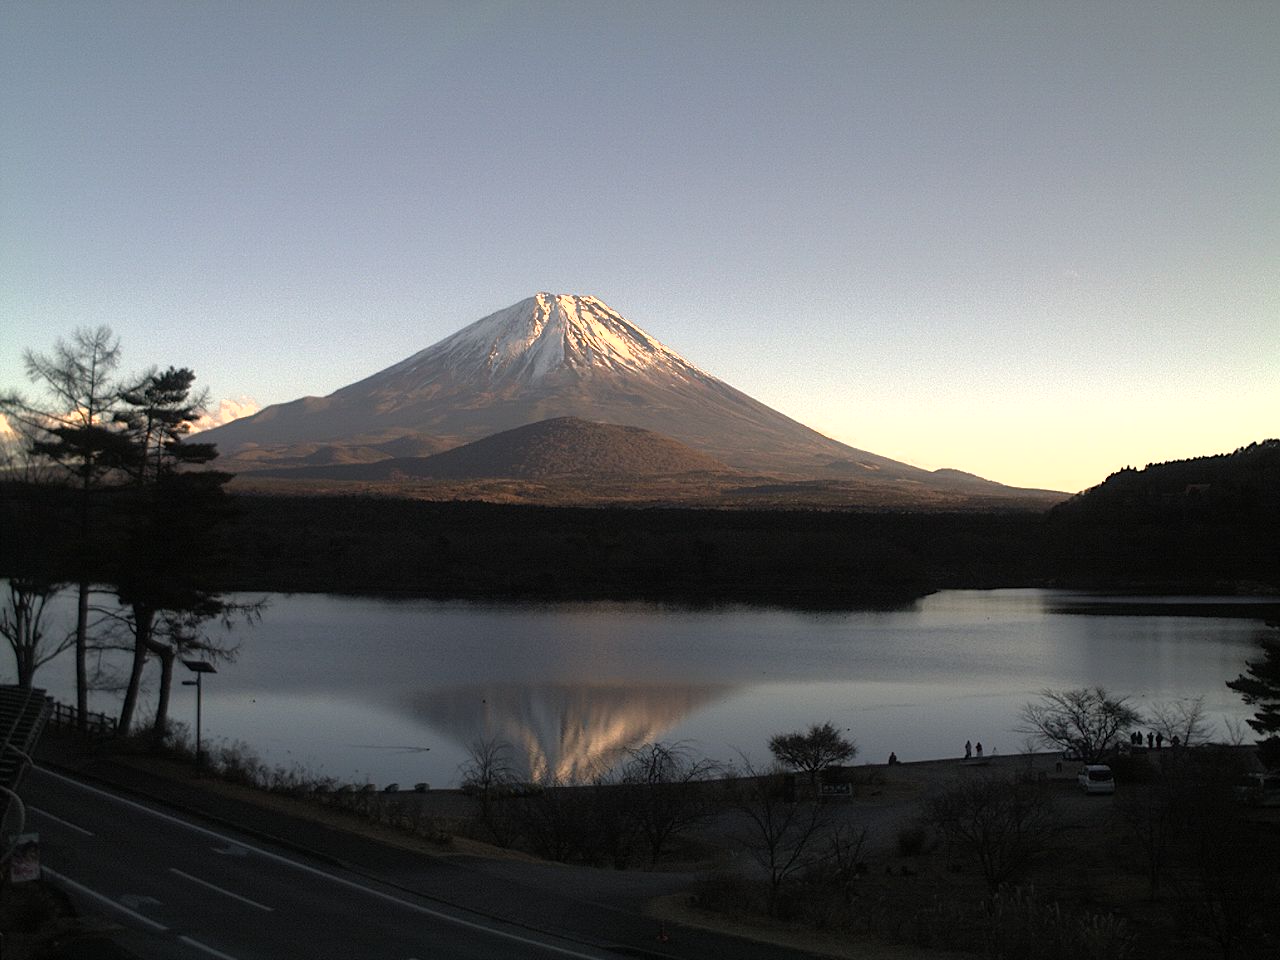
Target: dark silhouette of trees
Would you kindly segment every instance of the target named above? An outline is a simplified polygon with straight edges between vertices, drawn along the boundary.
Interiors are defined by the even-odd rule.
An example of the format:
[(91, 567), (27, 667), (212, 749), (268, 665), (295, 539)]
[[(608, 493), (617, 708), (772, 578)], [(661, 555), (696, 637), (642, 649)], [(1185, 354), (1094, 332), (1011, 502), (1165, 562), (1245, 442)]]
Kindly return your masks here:
[(121, 392), (121, 407), (113, 417), (129, 444), (128, 471), (137, 483), (155, 482), (173, 473), (181, 466), (207, 463), (217, 457), (215, 444), (191, 443), (185, 440), (193, 422), (202, 414), (207, 403), (207, 392), (192, 393), (196, 374), (188, 368), (169, 367), (166, 371), (148, 373), (137, 385)]
[(648, 848), (651, 863), (656, 864), (665, 850), (674, 839), (709, 815), (708, 793), (704, 782), (717, 772), (718, 766), (708, 759), (697, 757), (683, 744), (651, 743), (629, 751), (621, 772), (620, 782), (627, 799), (629, 812)]
[(52, 638), (46, 637), (44, 617), (47, 602), (62, 588), (62, 584), (30, 577), (13, 577), (8, 580), (4, 605), (0, 610), (0, 634), (9, 644), (14, 654), (18, 685), (28, 688), (32, 686), (37, 668), (55, 657), (75, 643), (75, 634)]
[(766, 873), (768, 882), (768, 907), (770, 915), (776, 915), (782, 884), (821, 860), (826, 854), (821, 842), (829, 835), (830, 817), (828, 808), (813, 798), (795, 799), (787, 784), (788, 775), (776, 764), (769, 770), (759, 771), (744, 756), (742, 774), (732, 783), (731, 802), (741, 817), (741, 826), (734, 837), (747, 855)]
[(1259, 828), (1231, 789), (1238, 771), (1238, 757), (1211, 751), (1188, 762), (1179, 774), (1187, 782), (1180, 803), (1183, 825), (1167, 870), (1171, 903), (1178, 924), (1188, 935), (1211, 942), (1224, 959), (1273, 957), (1280, 942), (1280, 914), (1273, 908), (1280, 898), (1280, 875), (1275, 866), (1280, 850), (1274, 831)]
[(1018, 730), (1029, 735), (1050, 748), (1077, 752), (1086, 763), (1098, 763), (1112, 753), (1122, 734), (1143, 722), (1142, 716), (1128, 704), (1128, 698), (1111, 695), (1102, 686), (1061, 691), (1046, 689), (1041, 692), (1039, 701), (1025, 704), (1019, 714), (1021, 725)]
[(235, 614), (255, 619), (261, 605), (233, 605), (208, 588), (207, 551), (199, 549), (228, 511), (223, 487), (231, 475), (212, 471), (184, 472), (182, 467), (206, 464), (217, 456), (215, 445), (185, 442), (191, 424), (203, 411), (204, 395), (192, 393), (195, 375), (189, 368), (148, 372), (135, 387), (122, 391), (114, 421), (129, 450), (122, 464), (134, 488), (122, 498), (129, 516), (128, 543), (115, 572), (116, 593), (124, 612), (117, 618), (131, 636), (132, 660), (118, 726), (125, 733), (131, 727), (146, 661), (154, 656), (161, 668), (153, 730), (158, 737), (165, 733), (174, 662), (183, 655), (216, 660), (234, 658), (234, 648), (220, 642), (203, 628), (206, 623), (219, 619), (229, 629)]
[(0, 397), (0, 412), (19, 425), (19, 432), (29, 439), (29, 453), (62, 466), (80, 487), (78, 598), (75, 642), (77, 707), (81, 723), (87, 715), (87, 681), (86, 661), (90, 584), (88, 555), (91, 517), (91, 494), (128, 454), (128, 444), (111, 425), (120, 392), (114, 376), (120, 361), (119, 340), (107, 326), (77, 329), (69, 341), (59, 338), (51, 355), (25, 351), (24, 358), (27, 377), (44, 391), (44, 402), (30, 401), (16, 392)]
[(1175, 742), (1187, 748), (1206, 742), (1210, 734), (1211, 724), (1204, 711), (1204, 695), (1194, 697), (1152, 702), (1147, 708), (1150, 725), (1163, 736), (1165, 741), (1171, 744)]
[(1270, 438), (1227, 453), (1120, 470), (1101, 484), (1052, 508), (1045, 516), (1046, 556), (1057, 582), (1071, 586), (1150, 584), (1165, 592), (1176, 583), (1178, 591), (1221, 593), (1223, 583), (1280, 585), (1280, 556), (1275, 549), (1274, 531), (1280, 524), (1280, 440)]
[(807, 731), (773, 735), (769, 742), (769, 749), (777, 761), (786, 767), (806, 773), (811, 784), (816, 784), (818, 775), (826, 767), (852, 759), (857, 754), (857, 747), (852, 741), (846, 738), (829, 722), (811, 725)]
[(205, 471), (182, 474), (167, 454), (161, 460), (162, 472), (153, 480), (128, 493), (131, 504), (126, 548), (113, 578), (118, 600), (127, 614), (122, 618), (132, 638), (132, 663), (118, 725), (123, 732), (130, 728), (146, 661), (154, 657), (161, 665), (154, 730), (159, 737), (165, 733), (174, 662), (183, 657), (218, 660), (234, 659), (235, 649), (204, 628), (208, 624), (220, 622), (225, 631), (238, 619), (252, 621), (259, 616), (262, 603), (234, 604), (209, 587), (211, 572), (207, 544), (229, 507), (223, 487), (230, 475)]
[(1197, 786), (1200, 750), (1162, 753), (1160, 765), (1151, 764), (1141, 755), (1133, 766), (1134, 774), (1124, 779), (1123, 789), (1117, 792), (1113, 806), (1119, 822), (1136, 844), (1146, 873), (1151, 897), (1157, 896), (1188, 829), (1188, 803)]
[(479, 805), (478, 816), (479, 824), (489, 839), (503, 847), (511, 846), (518, 832), (516, 820), (502, 811), (502, 802), (510, 798), (520, 783), (513, 757), (513, 748), (508, 742), (492, 737), (475, 739), (468, 747), (468, 758), (459, 768), (460, 782), (463, 790), (477, 799)]
[(1262, 655), (1260, 659), (1246, 661), (1246, 671), (1234, 680), (1227, 682), (1227, 686), (1241, 695), (1247, 705), (1259, 707), (1253, 718), (1247, 721), (1250, 727), (1264, 738), (1258, 742), (1258, 757), (1269, 767), (1280, 767), (1280, 634), (1261, 640)]
[[(154, 730), (164, 733), (175, 660), (184, 655), (226, 660), (235, 651), (204, 629), (213, 620), (228, 626), (238, 616), (257, 617), (260, 604), (230, 604), (210, 588), (209, 543), (230, 512), (223, 488), (231, 475), (208, 470), (188, 471), (183, 468), (207, 464), (218, 455), (214, 445), (187, 441), (191, 423), (202, 413), (206, 395), (194, 392), (195, 373), (187, 368), (154, 369), (124, 384), (113, 376), (120, 360), (119, 342), (108, 327), (77, 330), (70, 341), (59, 340), (52, 354), (25, 353), (27, 373), (46, 395), (38, 404), (15, 393), (0, 397), (0, 410), (17, 425), (27, 457), (60, 466), (79, 488), (78, 541), (71, 566), (79, 585), (76, 646), (77, 706), (82, 719), (86, 714), (88, 681), (84, 658), (88, 648), (89, 590), (92, 578), (112, 583), (121, 609), (103, 612), (129, 639), (123, 646), (132, 656), (117, 729), (126, 734), (133, 722), (144, 668), (149, 658), (157, 659), (161, 670)], [(20, 673), (37, 663), (26, 655), (33, 643), (31, 609), (15, 607), (9, 631), (16, 636)], [(104, 547), (106, 536), (93, 536), (94, 506), (109, 496), (113, 531), (109, 550)], [(106, 637), (99, 646), (121, 649), (120, 640)]]
[(925, 802), (925, 818), (952, 850), (967, 854), (977, 860), (984, 878), (991, 890), (1016, 877), (1037, 857), (1046, 851), (1057, 830), (1054, 808), (1044, 784), (1028, 780), (1009, 780), (996, 777), (980, 777), (975, 780), (958, 780)]

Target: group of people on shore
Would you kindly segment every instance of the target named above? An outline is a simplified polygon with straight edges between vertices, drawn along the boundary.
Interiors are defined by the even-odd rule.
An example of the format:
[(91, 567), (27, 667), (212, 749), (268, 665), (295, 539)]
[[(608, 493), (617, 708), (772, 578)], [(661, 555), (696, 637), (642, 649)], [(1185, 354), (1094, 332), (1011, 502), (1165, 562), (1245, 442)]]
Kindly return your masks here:
[[(980, 741), (976, 743), (967, 739), (964, 745), (964, 760), (983, 759), (983, 747)], [(1146, 748), (1160, 750), (1164, 748), (1165, 740), (1164, 734), (1159, 731), (1146, 732), (1145, 738)], [(1129, 736), (1130, 746), (1142, 748), (1144, 740), (1143, 734), (1139, 731), (1133, 731)], [(1175, 733), (1169, 741), (1171, 747), (1175, 749), (1181, 746), (1180, 737)], [(898, 763), (896, 753), (890, 755), (889, 764)]]
[[(975, 745), (972, 741), (967, 740), (964, 747), (964, 757), (967, 760), (983, 758), (983, 747), (980, 741)], [(888, 765), (894, 765), (900, 762), (895, 752), (891, 752), (888, 761)]]
[[(1152, 732), (1148, 731), (1145, 737), (1147, 749), (1163, 749), (1165, 738), (1162, 732), (1158, 731)], [(1139, 731), (1135, 731), (1130, 734), (1129, 740), (1132, 747), (1143, 747), (1143, 734)], [(1175, 749), (1181, 746), (1180, 737), (1175, 733), (1170, 740), (1171, 747)]]

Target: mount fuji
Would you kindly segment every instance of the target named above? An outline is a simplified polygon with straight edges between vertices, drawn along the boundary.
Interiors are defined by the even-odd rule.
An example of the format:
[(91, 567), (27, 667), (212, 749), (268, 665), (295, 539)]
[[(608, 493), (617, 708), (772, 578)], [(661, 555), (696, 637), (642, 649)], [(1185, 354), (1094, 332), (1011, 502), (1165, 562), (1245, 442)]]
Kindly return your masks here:
[(331, 480), (341, 465), (428, 456), (542, 421), (565, 418), (636, 428), (663, 435), (742, 474), (774, 481), (858, 481), (968, 494), (1015, 490), (956, 471), (927, 471), (834, 441), (756, 400), (691, 363), (593, 296), (539, 293), (481, 319), (396, 364), (323, 397), (303, 397), (205, 432), (200, 439), (217, 444), (231, 468), (241, 471), (290, 467), (300, 480), (320, 466)]

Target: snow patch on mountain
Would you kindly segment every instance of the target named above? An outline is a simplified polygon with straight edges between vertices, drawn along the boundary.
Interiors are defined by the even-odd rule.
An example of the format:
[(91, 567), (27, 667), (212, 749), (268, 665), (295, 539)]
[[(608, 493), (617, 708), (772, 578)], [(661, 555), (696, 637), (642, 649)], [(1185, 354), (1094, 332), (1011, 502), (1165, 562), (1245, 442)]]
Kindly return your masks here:
[(389, 369), (386, 373), (396, 375), (443, 366), (462, 378), (480, 376), (494, 386), (512, 381), (534, 383), (565, 369), (587, 374), (594, 369), (637, 374), (660, 373), (686, 379), (715, 380), (594, 297), (541, 292), (471, 324)]

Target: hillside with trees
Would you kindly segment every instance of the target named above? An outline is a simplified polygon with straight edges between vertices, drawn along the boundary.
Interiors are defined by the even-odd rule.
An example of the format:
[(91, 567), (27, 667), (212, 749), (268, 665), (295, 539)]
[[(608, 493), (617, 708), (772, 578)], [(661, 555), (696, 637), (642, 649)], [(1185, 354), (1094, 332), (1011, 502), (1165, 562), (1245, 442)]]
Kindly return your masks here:
[(1280, 588), (1280, 545), (1275, 532), (1280, 529), (1280, 440), (1270, 439), (1245, 446), (1231, 453), (1149, 465), (1141, 471), (1128, 467), (1108, 477), (1103, 483), (1050, 510), (1045, 519), (1047, 539), (1058, 556), (1057, 576), (1072, 584), (1088, 586), (1133, 583), (1177, 589), (1221, 590), (1231, 587), (1247, 592)]
[(1142, 521), (1182, 522), (1198, 520), (1213, 523), (1239, 522), (1280, 522), (1280, 439), (1269, 439), (1247, 445), (1230, 453), (1152, 464), (1139, 471), (1129, 466), (1109, 476), (1104, 482), (1055, 507), (1053, 512), (1063, 516), (1130, 523)]

